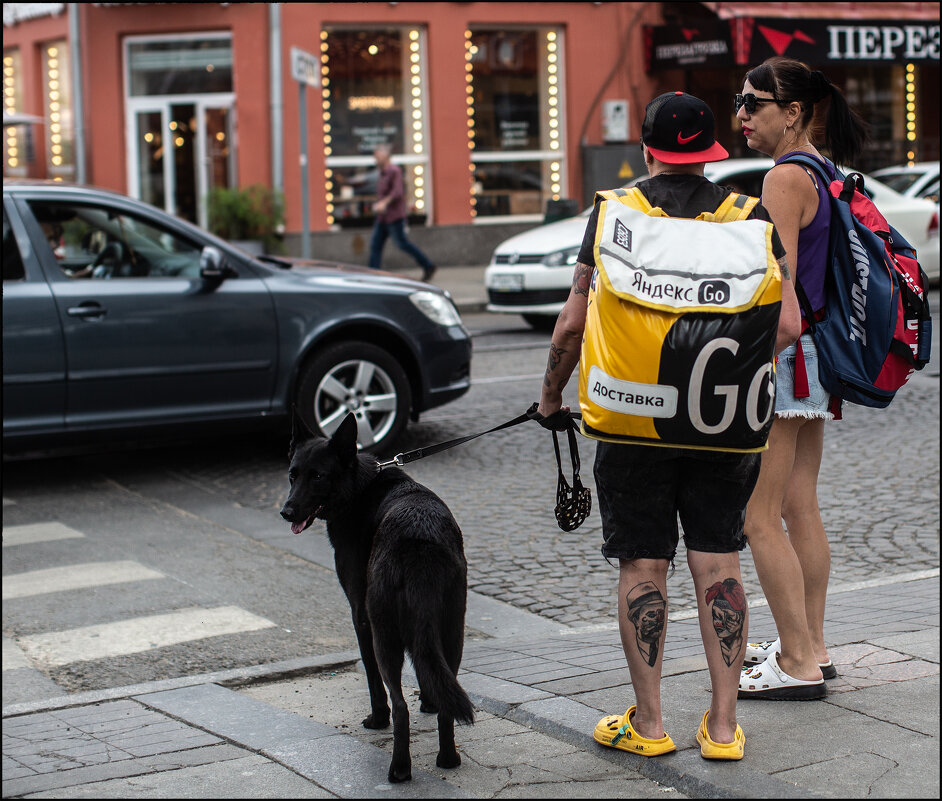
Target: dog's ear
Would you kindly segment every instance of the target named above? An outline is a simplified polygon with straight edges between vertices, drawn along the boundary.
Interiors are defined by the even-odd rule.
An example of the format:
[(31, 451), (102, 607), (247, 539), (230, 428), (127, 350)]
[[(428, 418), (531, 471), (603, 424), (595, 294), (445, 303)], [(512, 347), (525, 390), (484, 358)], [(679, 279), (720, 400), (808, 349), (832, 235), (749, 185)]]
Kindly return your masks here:
[(300, 445), (307, 440), (315, 437), (315, 434), (308, 426), (301, 415), (297, 411), (296, 406), (292, 406), (291, 440), (289, 446), (289, 458)]
[(334, 450), (343, 463), (348, 464), (353, 461), (357, 453), (357, 440), (358, 430), (356, 416), (352, 413), (348, 413), (330, 439), (331, 445)]

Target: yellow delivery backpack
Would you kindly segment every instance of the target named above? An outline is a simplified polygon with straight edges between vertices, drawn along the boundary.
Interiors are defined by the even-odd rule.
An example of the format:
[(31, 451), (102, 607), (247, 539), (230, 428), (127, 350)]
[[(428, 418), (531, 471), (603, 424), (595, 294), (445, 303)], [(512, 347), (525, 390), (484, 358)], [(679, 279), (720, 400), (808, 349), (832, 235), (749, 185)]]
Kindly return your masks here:
[(595, 269), (590, 287), (585, 333), (581, 353), (579, 384), (582, 434), (605, 441), (738, 452), (764, 451), (774, 412), (775, 378), (774, 352), (781, 301), (781, 273), (772, 251), (772, 224), (759, 219), (746, 219), (759, 200), (732, 192), (714, 212), (704, 212), (695, 219), (672, 218), (650, 204), (639, 189), (602, 191), (595, 241)]

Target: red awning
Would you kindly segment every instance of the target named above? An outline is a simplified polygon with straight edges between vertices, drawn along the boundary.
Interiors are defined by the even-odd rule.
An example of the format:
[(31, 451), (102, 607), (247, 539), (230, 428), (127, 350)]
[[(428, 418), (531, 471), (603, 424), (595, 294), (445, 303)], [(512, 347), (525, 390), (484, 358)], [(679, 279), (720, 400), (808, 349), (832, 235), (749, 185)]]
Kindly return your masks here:
[(886, 3), (864, 2), (703, 2), (702, 4), (713, 12), (721, 19), (732, 19), (744, 17), (806, 19), (818, 18), (847, 19), (939, 20), (941, 3), (919, 2), (896, 2)]

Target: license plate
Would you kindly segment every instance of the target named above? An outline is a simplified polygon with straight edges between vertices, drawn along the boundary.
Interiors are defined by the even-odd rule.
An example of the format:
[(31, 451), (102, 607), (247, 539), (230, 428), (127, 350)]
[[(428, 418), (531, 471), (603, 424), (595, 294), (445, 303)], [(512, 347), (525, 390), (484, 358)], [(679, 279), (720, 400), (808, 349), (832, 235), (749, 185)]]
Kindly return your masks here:
[(523, 274), (496, 274), (491, 277), (491, 281), (490, 288), (496, 291), (519, 291), (523, 289)]

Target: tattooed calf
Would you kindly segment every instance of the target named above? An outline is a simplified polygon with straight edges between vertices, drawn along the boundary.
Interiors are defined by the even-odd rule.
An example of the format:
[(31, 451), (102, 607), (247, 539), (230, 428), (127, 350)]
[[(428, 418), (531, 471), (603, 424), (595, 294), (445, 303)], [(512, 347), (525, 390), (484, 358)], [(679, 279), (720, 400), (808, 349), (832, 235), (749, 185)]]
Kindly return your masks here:
[(664, 631), (666, 614), (666, 602), (655, 584), (651, 582), (643, 582), (630, 590), (626, 597), (628, 618), (636, 628), (636, 641), (640, 654), (651, 667), (657, 660), (662, 635)]
[(712, 616), (714, 629), (719, 639), (721, 652), (728, 667), (735, 661), (741, 662), (742, 658), (741, 650), (743, 646), (743, 630), (747, 608), (747, 603), (742, 586), (734, 579), (729, 578), (721, 582), (717, 582), (706, 590), (705, 597), (708, 604), (712, 602)]

